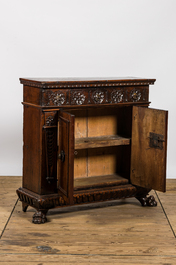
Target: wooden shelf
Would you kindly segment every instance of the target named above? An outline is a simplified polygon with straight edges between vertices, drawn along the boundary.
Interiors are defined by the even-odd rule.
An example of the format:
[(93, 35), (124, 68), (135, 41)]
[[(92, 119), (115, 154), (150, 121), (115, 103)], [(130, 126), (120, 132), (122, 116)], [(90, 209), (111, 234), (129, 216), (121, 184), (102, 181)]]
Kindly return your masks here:
[(93, 148), (102, 147), (114, 146), (125, 145), (129, 145), (130, 143), (130, 138), (120, 137), (122, 136), (116, 135), (109, 135), (107, 136), (92, 137), (76, 138), (75, 141), (75, 148), (76, 150), (81, 149)]
[(108, 187), (116, 186), (125, 185), (129, 183), (129, 180), (122, 177), (117, 174), (113, 174), (111, 175), (97, 176), (91, 177), (87, 177), (74, 179), (74, 191), (84, 190), (97, 188)]

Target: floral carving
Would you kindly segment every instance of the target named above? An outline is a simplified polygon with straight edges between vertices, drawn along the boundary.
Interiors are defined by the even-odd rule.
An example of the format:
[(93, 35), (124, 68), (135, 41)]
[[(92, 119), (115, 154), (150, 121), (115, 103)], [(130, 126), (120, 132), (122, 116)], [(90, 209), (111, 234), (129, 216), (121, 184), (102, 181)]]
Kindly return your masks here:
[(92, 97), (94, 102), (98, 104), (101, 104), (104, 100), (105, 95), (103, 91), (95, 91), (94, 93), (93, 91)]
[(50, 105), (50, 101), (51, 101), (53, 105), (63, 105), (65, 102), (65, 95), (62, 93), (58, 91), (59, 92), (51, 92), (53, 91), (49, 92), (51, 91), (47, 92), (48, 100), (48, 105)]
[(54, 117), (52, 116), (48, 116), (46, 120), (46, 124), (47, 126), (51, 126), (54, 125)]
[(74, 92), (72, 96), (72, 104), (82, 105), (85, 101), (86, 98), (84, 94), (80, 92)]
[(123, 91), (121, 90), (113, 90), (111, 94), (111, 99), (113, 103), (117, 103), (122, 102), (123, 98)]
[(135, 101), (135, 102), (140, 100), (141, 96), (141, 94), (140, 90), (136, 89), (133, 89), (130, 94), (130, 98), (134, 101)]

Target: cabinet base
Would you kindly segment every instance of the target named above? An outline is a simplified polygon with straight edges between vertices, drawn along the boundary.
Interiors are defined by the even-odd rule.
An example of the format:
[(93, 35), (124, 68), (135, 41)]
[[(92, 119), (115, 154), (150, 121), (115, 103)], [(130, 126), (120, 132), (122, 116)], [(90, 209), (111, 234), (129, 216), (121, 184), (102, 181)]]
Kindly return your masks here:
[[(72, 205), (76, 205), (88, 203), (108, 201), (113, 200), (125, 198), (136, 197), (137, 200), (139, 200), (142, 206), (158, 206), (153, 196), (147, 196), (150, 190), (128, 184), (127, 185), (123, 185), (115, 187), (100, 189), (82, 191), (76, 192), (73, 196), (74, 201)], [(38, 224), (45, 223), (47, 220), (46, 215), (49, 209), (67, 206), (72, 206), (67, 203), (61, 195), (57, 193), (53, 194), (45, 195), (40, 195), (24, 188), (20, 188), (16, 191), (22, 204), (22, 209), (25, 213), (29, 205), (34, 208), (38, 211), (33, 215), (32, 223)]]

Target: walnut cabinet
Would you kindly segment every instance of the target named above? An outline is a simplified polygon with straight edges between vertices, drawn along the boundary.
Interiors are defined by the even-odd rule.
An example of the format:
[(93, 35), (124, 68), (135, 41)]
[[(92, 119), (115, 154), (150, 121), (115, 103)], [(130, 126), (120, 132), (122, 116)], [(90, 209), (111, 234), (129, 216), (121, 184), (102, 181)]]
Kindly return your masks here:
[(157, 206), (154, 196), (148, 196), (149, 191), (153, 189), (165, 192), (166, 188), (166, 159), (167, 137), (167, 111), (149, 108), (149, 85), (154, 84), (155, 79), (117, 78), (44, 78), (24, 79), (19, 79), (23, 85), (24, 93), (23, 105), (24, 109), (24, 119), (23, 174), (23, 186), (16, 191), (22, 203), (23, 211), (26, 211), (28, 206), (32, 206), (37, 210), (33, 217), (33, 223), (43, 223), (47, 220), (46, 215), (48, 210), (53, 208), (132, 197), (136, 197), (143, 206)]

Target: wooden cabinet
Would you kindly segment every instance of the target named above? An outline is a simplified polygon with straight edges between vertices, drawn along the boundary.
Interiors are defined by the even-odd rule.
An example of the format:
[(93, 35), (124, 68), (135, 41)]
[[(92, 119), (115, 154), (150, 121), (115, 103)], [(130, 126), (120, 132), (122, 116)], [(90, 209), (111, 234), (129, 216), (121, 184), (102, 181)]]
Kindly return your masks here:
[(136, 197), (143, 206), (156, 206), (156, 202), (153, 196), (147, 196), (150, 190), (153, 189), (165, 192), (166, 188), (166, 158), (167, 136), (167, 111), (152, 109), (148, 108), (149, 85), (154, 83), (155, 79), (142, 79), (128, 78), (124, 79), (114, 78), (99, 78), (61, 79), (20, 79), (24, 89), (24, 135), (23, 158), (23, 187), (18, 189), (17, 193), (22, 203), (24, 212), (29, 205), (38, 210), (33, 217), (33, 223), (46, 223), (46, 214), (49, 209), (59, 207), (111, 200), (130, 197)]

